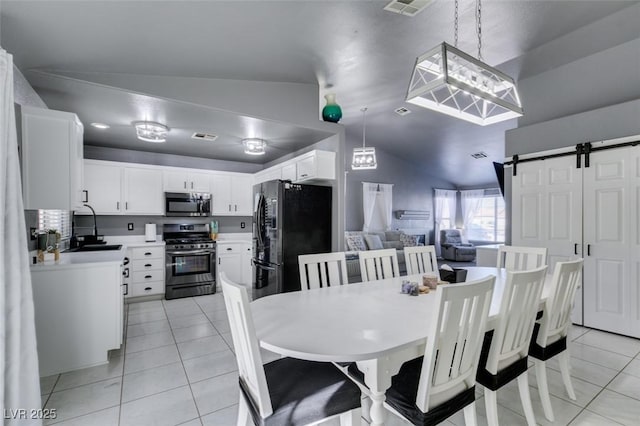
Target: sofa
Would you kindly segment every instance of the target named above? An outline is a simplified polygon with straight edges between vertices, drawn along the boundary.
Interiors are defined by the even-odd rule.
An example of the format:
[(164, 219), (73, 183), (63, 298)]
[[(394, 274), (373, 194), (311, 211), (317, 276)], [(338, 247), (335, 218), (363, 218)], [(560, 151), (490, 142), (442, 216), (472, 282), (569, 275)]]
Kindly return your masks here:
[(404, 247), (411, 246), (424, 245), (421, 241), (421, 236), (417, 235), (410, 235), (400, 231), (369, 232), (357, 231), (347, 231), (345, 234), (345, 247), (347, 262), (347, 271), (349, 282), (356, 282), (360, 281), (360, 270), (358, 256), (359, 251), (395, 248), (397, 252), (398, 264), (401, 275), (406, 273), (406, 264), (404, 254)]
[(455, 229), (440, 230), (440, 237), (441, 255), (445, 260), (460, 261), (473, 261), (476, 256), (476, 249), (474, 245), (469, 243), (463, 243), (460, 230)]

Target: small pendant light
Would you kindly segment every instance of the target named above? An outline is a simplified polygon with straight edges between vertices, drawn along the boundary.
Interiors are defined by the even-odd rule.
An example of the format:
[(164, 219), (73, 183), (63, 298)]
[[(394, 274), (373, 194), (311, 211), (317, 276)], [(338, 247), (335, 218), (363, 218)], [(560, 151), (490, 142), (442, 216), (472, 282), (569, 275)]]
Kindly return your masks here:
[(367, 108), (365, 107), (360, 110), (363, 112), (363, 126), (362, 147), (354, 148), (353, 153), (352, 166), (352, 170), (359, 170), (376, 169), (377, 167), (375, 148), (371, 147), (367, 148), (365, 145), (366, 133), (366, 114)]

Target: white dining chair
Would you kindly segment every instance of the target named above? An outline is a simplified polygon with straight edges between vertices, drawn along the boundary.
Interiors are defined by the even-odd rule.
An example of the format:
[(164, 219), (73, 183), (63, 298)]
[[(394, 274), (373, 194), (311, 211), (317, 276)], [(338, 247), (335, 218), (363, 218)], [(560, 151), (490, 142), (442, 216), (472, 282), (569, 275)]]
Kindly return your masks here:
[(546, 265), (547, 252), (547, 248), (516, 246), (500, 246), (498, 250), (497, 263), (497, 268), (504, 268), (510, 271), (521, 271), (534, 269)]
[(253, 320), (250, 312), (248, 295), (245, 287), (230, 282), (225, 273), (221, 273), (220, 279), (238, 366), (240, 392), (237, 425), (245, 426), (250, 422), (262, 425), (303, 425), (314, 424), (326, 419), (339, 416), (341, 426), (354, 426), (360, 422), (361, 393), (357, 385), (330, 363), (315, 362), (291, 358), (282, 358), (263, 365)]
[(539, 307), (547, 266), (538, 268), (526, 271), (508, 271), (500, 306), (499, 317), (494, 330), (487, 332), (485, 336), (476, 381), (484, 387), (484, 393), (488, 425), (493, 426), (498, 426), (497, 397), (497, 390), (517, 378), (520, 396), (528, 426), (536, 426), (529, 390), (527, 370), (528, 366), (528, 352), (537, 312)]
[(430, 245), (426, 246), (404, 247), (405, 261), (408, 275), (424, 273), (434, 273), (439, 278), (439, 273), (435, 246)]
[[(433, 314), (421, 324), (429, 330), (424, 355), (404, 363), (397, 375), (393, 376), (391, 386), (386, 392), (384, 405), (390, 411), (415, 425), (434, 425), (442, 422), (463, 408), (466, 426), (472, 426), (477, 424), (475, 405), (475, 380), (480, 352), (492, 297), (495, 279), (492, 275), (478, 280), (462, 284), (440, 286), (434, 296)], [(354, 363), (348, 369), (349, 376), (364, 386), (364, 376)]]
[(396, 249), (390, 249), (361, 251), (358, 253), (359, 257), (359, 263), (362, 282), (391, 278), (400, 276)]
[(542, 317), (535, 325), (530, 347), (529, 354), (534, 360), (538, 389), (546, 418), (550, 421), (555, 421), (549, 394), (546, 371), (546, 361), (557, 355), (559, 362), (562, 377), (567, 393), (572, 400), (577, 400), (570, 377), (569, 354), (567, 348), (567, 335), (571, 320), (571, 313), (576, 292), (580, 284), (583, 263), (583, 259), (564, 262), (557, 262), (554, 271), (552, 281), (552, 292), (546, 300)]
[(301, 290), (307, 290), (332, 286), (347, 284), (348, 282), (345, 253), (339, 252), (337, 253), (329, 253), (300, 255), (298, 256)]

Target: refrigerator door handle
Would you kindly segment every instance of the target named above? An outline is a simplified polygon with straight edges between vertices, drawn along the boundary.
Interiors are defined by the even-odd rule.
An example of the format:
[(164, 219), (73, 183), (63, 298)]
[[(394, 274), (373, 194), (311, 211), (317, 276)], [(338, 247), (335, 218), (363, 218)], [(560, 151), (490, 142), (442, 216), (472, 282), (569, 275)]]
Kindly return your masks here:
[(274, 263), (268, 264), (255, 259), (251, 259), (252, 264), (262, 269), (271, 270), (276, 270), (276, 268), (281, 266), (281, 264), (272, 264)]

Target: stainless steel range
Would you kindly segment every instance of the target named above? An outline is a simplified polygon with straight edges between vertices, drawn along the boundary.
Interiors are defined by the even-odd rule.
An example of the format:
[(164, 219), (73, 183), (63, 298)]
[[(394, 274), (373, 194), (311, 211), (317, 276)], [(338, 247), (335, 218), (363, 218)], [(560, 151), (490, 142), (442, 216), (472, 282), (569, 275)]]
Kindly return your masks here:
[(163, 229), (163, 238), (166, 244), (166, 282), (165, 295), (166, 299), (171, 299), (216, 293), (216, 244), (209, 236), (209, 224), (164, 224)]

